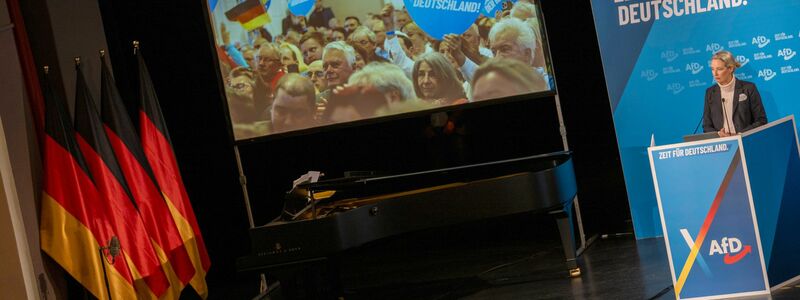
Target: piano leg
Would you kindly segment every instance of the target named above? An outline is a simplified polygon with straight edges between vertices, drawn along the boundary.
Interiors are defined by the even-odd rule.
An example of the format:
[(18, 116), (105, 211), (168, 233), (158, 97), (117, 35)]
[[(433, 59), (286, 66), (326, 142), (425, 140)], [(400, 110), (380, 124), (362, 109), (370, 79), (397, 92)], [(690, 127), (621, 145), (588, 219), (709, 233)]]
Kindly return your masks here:
[(565, 210), (559, 210), (548, 213), (555, 218), (559, 231), (566, 259), (566, 263), (570, 277), (578, 277), (581, 275), (581, 271), (577, 264), (576, 255), (576, 248), (570, 215)]

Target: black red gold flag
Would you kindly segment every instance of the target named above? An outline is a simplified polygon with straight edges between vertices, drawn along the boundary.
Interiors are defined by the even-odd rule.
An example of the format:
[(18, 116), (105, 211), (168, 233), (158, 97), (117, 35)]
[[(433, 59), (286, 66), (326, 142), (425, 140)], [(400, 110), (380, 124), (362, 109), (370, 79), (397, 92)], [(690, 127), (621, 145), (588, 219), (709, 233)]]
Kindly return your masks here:
[(171, 285), (176, 297), (180, 295), (180, 291), (194, 276), (195, 270), (176, 224), (172, 216), (172, 211), (157, 186), (153, 175), (143, 151), (137, 134), (109, 69), (104, 58), (101, 58), (101, 114), (106, 134), (113, 149), (126, 182), (129, 186), (134, 200), (138, 207), (146, 228), (151, 237), (155, 242), (162, 265), (167, 266), (166, 273), (170, 277)]
[[(159, 298), (170, 288), (170, 284), (159, 260), (143, 221), (135, 204), (129, 187), (126, 182), (104, 129), (96, 105), (89, 92), (82, 71), (78, 68), (77, 73), (75, 115), (75, 127), (78, 143), (93, 177), (102, 201), (100, 209), (107, 211), (120, 242), (122, 252), (131, 260), (131, 272), (134, 278), (138, 297), (150, 298), (151, 294)], [(144, 287), (137, 284), (140, 282), (145, 283)]]
[[(97, 190), (87, 164), (80, 150), (65, 101), (61, 99), (54, 93), (46, 76), (42, 81), (43, 97), (45, 101), (45, 134), (42, 147), (43, 161), (43, 189), (41, 206), (40, 241), (42, 250), (50, 256), (95, 297), (99, 299), (107, 299), (109, 295), (114, 299), (128, 299), (135, 298), (134, 280), (125, 257), (115, 258), (100, 254), (100, 248), (109, 244), (116, 231), (108, 213), (104, 209), (104, 200)], [(103, 264), (107, 264), (105, 268), (109, 284), (106, 290)]]
[(206, 297), (208, 292), (205, 276), (210, 266), (210, 261), (196, 218), (183, 182), (167, 128), (160, 108), (158, 99), (148, 70), (139, 50), (137, 56), (139, 67), (140, 96), (140, 108), (139, 115), (140, 137), (145, 156), (151, 167), (157, 183), (166, 199), (174, 210), (173, 216), (195, 267), (196, 272), (190, 283), (200, 296)]

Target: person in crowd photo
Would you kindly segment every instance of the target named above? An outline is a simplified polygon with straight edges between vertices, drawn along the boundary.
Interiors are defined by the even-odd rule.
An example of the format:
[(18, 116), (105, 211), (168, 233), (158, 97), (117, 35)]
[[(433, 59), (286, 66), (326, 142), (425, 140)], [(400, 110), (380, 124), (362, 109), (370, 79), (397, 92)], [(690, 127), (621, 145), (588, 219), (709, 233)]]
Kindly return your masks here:
[(314, 85), (309, 79), (297, 74), (287, 74), (280, 79), (276, 85), (275, 98), (271, 110), (272, 129), (276, 132), (280, 132), (296, 130), (311, 127), (315, 125), (316, 106)]
[(357, 27), (361, 26), (361, 23), (358, 17), (353, 16), (349, 16), (345, 18), (345, 19), (343, 28), (348, 35), (352, 34)]
[(428, 35), (414, 22), (410, 22), (403, 27), (402, 32), (404, 32), (412, 42), (413, 46), (411, 50), (412, 54), (412, 58), (417, 59), (415, 58), (423, 53), (428, 52), (430, 48)]
[(340, 41), (345, 41), (346, 34), (343, 28), (336, 28), (331, 30), (330, 40), (331, 42)]
[(452, 65), (443, 55), (437, 52), (429, 52), (421, 55), (416, 62), (413, 69), (413, 83), (417, 98), (430, 102), (438, 106), (460, 104), (467, 102), (466, 95), (464, 89), (464, 81), (460, 79)]
[(289, 43), (283, 43), (279, 46), (281, 58), (281, 63), (285, 71), (290, 72), (301, 73), (306, 72), (307, 68), (300, 50), (293, 44)]
[[(386, 28), (382, 18), (379, 20), (375, 20), (371, 26), (370, 29), (375, 36), (375, 43), (376, 47), (375, 51), (377, 55), (378, 55), (387, 61), (390, 59), (389, 53), (386, 49), (384, 44), (386, 39)], [(376, 17), (380, 17), (378, 14)]]
[(308, 68), (304, 75), (309, 78), (314, 85), (317, 94), (327, 89), (327, 81), (325, 78), (323, 67), (323, 63), (321, 60), (317, 60), (308, 65)]
[(323, 51), (323, 68), (325, 72), (325, 77), (327, 81), (329, 88), (338, 86), (346, 83), (353, 71), (353, 67), (355, 63), (356, 57), (355, 49), (346, 43), (341, 41), (339, 42), (333, 42), (326, 45)]
[(476, 70), (471, 84), (473, 101), (477, 101), (500, 98), (548, 90), (548, 86), (541, 74), (532, 69), (529, 65), (525, 64), (518, 60), (505, 58), (493, 58), (482, 65)]
[(331, 123), (345, 122), (367, 118), (375, 116), (429, 108), (434, 107), (416, 100), (413, 85), (400, 68), (388, 63), (371, 63), (352, 75), (347, 84), (334, 90), (332, 97), (325, 111), (323, 119)]
[(536, 39), (534, 31), (524, 22), (515, 18), (506, 18), (496, 23), (489, 33), (489, 39), (494, 57), (501, 58), (515, 59), (527, 65), (532, 66), (536, 49)]
[(331, 8), (324, 5), (324, 0), (316, 0), (314, 7), (309, 17), (308, 24), (309, 26), (318, 27), (322, 27), (329, 26), (331, 20), (335, 19), (335, 15)]
[(322, 59), (322, 54), (324, 46), (326, 43), (326, 38), (321, 33), (317, 32), (309, 32), (304, 34), (300, 41), (300, 47), (304, 61), (311, 62)]
[(226, 91), (226, 95), (228, 99), (228, 106), (235, 137), (238, 139), (247, 138), (268, 134), (270, 129), (269, 120), (266, 109), (255, 102), (254, 95), (256, 81), (253, 72), (244, 67), (237, 67), (229, 73), (230, 82)]
[(350, 76), (354, 71), (354, 66), (356, 62), (356, 50), (345, 42), (341, 41), (337, 42), (332, 42), (326, 45), (324, 49), (322, 63), (323, 61), (323, 69), (325, 73), (325, 79), (327, 83), (327, 89), (318, 94), (318, 101), (323, 103), (329, 100), (334, 88), (344, 85), (348, 81)]

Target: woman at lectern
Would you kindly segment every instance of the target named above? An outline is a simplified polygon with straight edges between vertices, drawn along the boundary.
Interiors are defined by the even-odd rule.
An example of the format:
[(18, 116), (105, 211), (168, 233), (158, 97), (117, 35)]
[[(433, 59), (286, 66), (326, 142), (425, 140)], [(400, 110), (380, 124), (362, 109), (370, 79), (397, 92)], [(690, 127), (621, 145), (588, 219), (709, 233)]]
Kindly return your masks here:
[(735, 59), (730, 51), (719, 51), (711, 57), (711, 70), (716, 83), (706, 90), (703, 119), (704, 132), (718, 132), (721, 137), (729, 136), (747, 131), (767, 123), (767, 119), (760, 95), (754, 83), (736, 79), (734, 75), (735, 70), (741, 66)]

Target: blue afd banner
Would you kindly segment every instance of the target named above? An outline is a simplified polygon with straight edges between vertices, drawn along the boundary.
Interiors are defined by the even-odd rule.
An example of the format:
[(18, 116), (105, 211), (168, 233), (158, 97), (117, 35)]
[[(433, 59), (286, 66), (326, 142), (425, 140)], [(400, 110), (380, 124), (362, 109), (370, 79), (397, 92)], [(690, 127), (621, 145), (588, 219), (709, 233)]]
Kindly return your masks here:
[(675, 292), (678, 299), (717, 296), (741, 296), (768, 293), (768, 282), (756, 224), (756, 220), (738, 136), (721, 141), (688, 143), (651, 148), (649, 154), (656, 185), (658, 204), (662, 214), (663, 226), (673, 278)]
[(482, 11), (483, 0), (403, 0), (404, 4), (411, 17), (418, 26), (429, 35), (435, 39), (442, 40), (445, 34), (460, 34), (466, 31), (474, 22), (478, 18)]
[(496, 17), (495, 16), (496, 12), (501, 11), (505, 8), (504, 5), (509, 7), (518, 1), (516, 0), (485, 0), (481, 13), (485, 16), (492, 18)]
[(701, 0), (697, 1), (671, 0), (591, 0), (607, 85), (621, 157), (635, 231), (637, 239), (662, 235), (646, 150), (653, 135), (658, 145), (679, 142), (682, 136), (692, 134), (700, 121), (703, 111), (705, 90), (715, 84), (709, 67), (711, 54), (721, 50), (730, 50), (742, 65), (735, 73), (737, 79), (754, 82), (760, 92), (768, 119), (773, 120), (792, 114), (800, 114), (800, 101), (795, 101), (794, 85), (800, 78), (800, 58), (795, 54), (800, 48), (800, 0)]
[(290, 0), (288, 6), (291, 13), (296, 16), (307, 16), (311, 10), (314, 6), (315, 2), (314, 0)]

